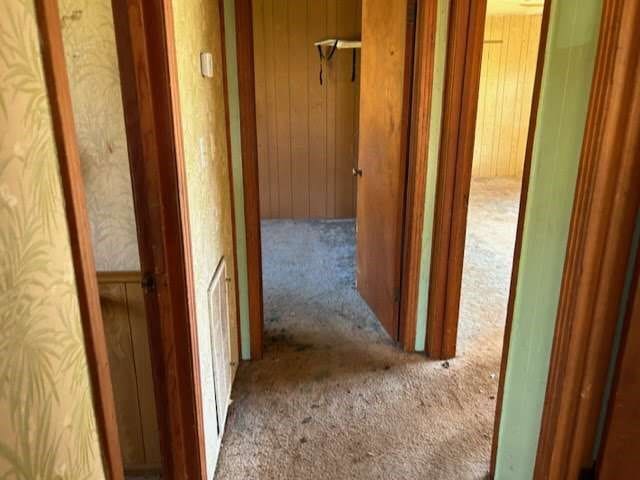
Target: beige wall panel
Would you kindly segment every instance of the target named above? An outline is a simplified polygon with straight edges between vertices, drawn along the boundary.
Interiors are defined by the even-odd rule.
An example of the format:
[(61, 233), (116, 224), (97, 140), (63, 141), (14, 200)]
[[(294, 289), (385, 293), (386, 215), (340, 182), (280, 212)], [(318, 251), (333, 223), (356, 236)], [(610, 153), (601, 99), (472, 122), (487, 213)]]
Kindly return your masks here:
[(339, 50), (324, 68), (324, 83), (319, 85), (320, 63), (317, 50), (313, 45), (315, 41), (334, 37), (359, 39), (361, 29), (361, 0), (255, 0), (253, 4), (256, 96), (261, 214), (263, 218), (347, 218), (355, 216), (355, 183), (351, 171), (357, 160), (357, 130), (359, 87), (359, 50), (357, 56), (357, 74), (355, 82), (351, 82), (352, 56), (351, 50)]
[(483, 54), (473, 166), (473, 177), (521, 176), (523, 167), (531, 104), (541, 22), (541, 16), (533, 15), (487, 16)]

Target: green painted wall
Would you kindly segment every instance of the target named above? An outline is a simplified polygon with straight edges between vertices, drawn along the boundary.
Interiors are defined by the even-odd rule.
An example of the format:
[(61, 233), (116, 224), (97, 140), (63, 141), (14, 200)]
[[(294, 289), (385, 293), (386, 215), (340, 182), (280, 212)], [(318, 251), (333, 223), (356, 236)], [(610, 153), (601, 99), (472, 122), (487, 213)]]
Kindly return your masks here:
[(432, 102), (430, 118), (427, 178), (426, 189), (421, 261), (420, 266), (420, 282), (417, 312), (417, 325), (415, 347), (416, 351), (425, 351), (429, 278), (431, 263), (433, 222), (436, 189), (437, 165), (440, 143), (441, 122), (444, 85), (449, 9), (449, 0), (439, 0), (435, 42), (435, 52)]
[(244, 196), (240, 124), (238, 73), (237, 66), (235, 16), (235, 0), (224, 0), (224, 17), (226, 60), (231, 144), (232, 167), (236, 232), (236, 250), (238, 271), (239, 307), (241, 343), (241, 359), (250, 359), (250, 333), (248, 299), (248, 281), (247, 266), (246, 233), (244, 211)]
[(549, 363), (576, 179), (590, 91), (599, 27), (602, 0), (553, 0), (538, 118), (532, 162), (514, 314), (507, 368), (495, 479), (528, 479), (532, 477), (546, 387)]

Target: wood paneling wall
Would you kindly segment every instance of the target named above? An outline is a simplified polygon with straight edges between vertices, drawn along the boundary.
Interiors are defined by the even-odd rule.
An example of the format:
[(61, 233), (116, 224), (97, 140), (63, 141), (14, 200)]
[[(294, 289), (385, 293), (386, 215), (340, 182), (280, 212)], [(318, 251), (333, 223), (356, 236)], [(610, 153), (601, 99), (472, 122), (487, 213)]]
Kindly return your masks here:
[(357, 154), (360, 50), (357, 54), (357, 73), (355, 82), (351, 82), (352, 64), (352, 50), (337, 50), (332, 60), (324, 65), (324, 85), (319, 82), (320, 59), (313, 42), (328, 38), (359, 39), (361, 30), (361, 0), (253, 0), (256, 97), (260, 198), (262, 218), (346, 218), (355, 216), (356, 186), (351, 170), (357, 164)]
[(98, 279), (100, 296), (117, 417), (119, 434), (125, 470), (135, 472), (148, 470), (155, 471), (161, 469), (161, 460), (155, 399), (154, 395), (148, 335), (142, 288), (140, 284), (141, 276), (139, 272), (98, 272)]
[(522, 176), (524, 156), (527, 137), (541, 23), (541, 16), (536, 15), (487, 16), (483, 54), (472, 175), (478, 177), (501, 176)]

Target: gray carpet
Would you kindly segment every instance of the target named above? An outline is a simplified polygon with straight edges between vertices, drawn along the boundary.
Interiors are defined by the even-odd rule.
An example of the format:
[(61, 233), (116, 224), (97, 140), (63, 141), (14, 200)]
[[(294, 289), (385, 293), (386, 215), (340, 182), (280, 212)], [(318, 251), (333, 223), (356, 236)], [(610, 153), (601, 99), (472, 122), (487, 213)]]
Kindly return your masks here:
[(232, 394), (233, 399), (216, 476), (223, 479), (484, 479), (488, 469), (507, 294), (516, 221), (519, 182), (513, 179), (473, 180), (460, 324), (459, 357), (447, 363), (427, 361), (423, 355), (403, 353), (395, 346), (354, 289), (354, 226), (352, 221), (265, 221), (262, 228), (265, 307), (265, 359), (240, 366)]

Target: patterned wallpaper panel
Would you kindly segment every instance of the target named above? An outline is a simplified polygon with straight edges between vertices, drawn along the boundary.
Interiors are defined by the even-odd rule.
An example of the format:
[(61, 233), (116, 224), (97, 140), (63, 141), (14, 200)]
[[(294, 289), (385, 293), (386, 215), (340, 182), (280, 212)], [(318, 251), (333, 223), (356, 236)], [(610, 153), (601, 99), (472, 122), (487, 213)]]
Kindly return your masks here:
[(93, 408), (66, 221), (48, 100), (43, 75), (33, 0), (0, 0), (0, 153), (0, 478), (25, 480), (42, 479), (100, 479), (104, 477)]
[[(184, 150), (196, 295), (196, 311), (198, 326), (199, 348), (203, 399), (208, 478), (212, 478), (219, 446), (217, 436), (214, 379), (207, 290), (219, 262), (224, 257), (228, 266), (233, 265), (232, 215), (230, 181), (227, 159), (228, 151), (226, 127), (222, 62), (221, 26), (217, 1), (203, 0), (182, 0), (173, 3), (173, 7), (178, 75), (178, 84), (184, 141)], [(232, 278), (229, 287), (230, 348), (231, 356), (229, 362), (238, 361), (235, 292), (237, 286), (236, 279)], [(200, 72), (200, 54), (203, 50), (213, 53), (214, 78), (204, 78)]]
[(77, 135), (87, 198), (87, 204), (92, 232), (97, 271), (128, 270), (139, 270), (139, 259), (122, 101), (113, 19), (110, 0), (59, 0), (66, 60), (69, 77)]

